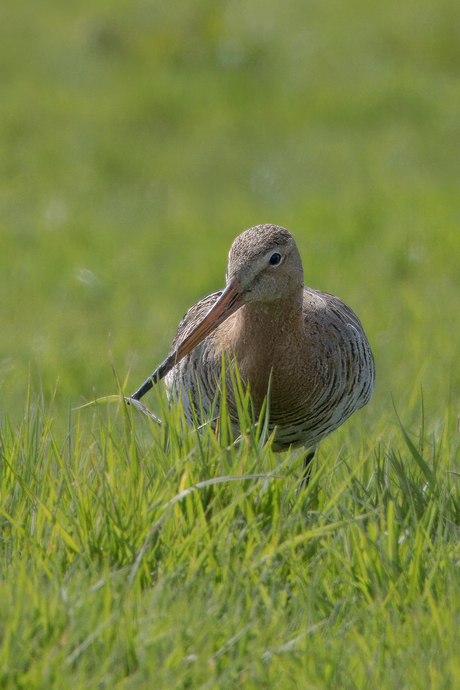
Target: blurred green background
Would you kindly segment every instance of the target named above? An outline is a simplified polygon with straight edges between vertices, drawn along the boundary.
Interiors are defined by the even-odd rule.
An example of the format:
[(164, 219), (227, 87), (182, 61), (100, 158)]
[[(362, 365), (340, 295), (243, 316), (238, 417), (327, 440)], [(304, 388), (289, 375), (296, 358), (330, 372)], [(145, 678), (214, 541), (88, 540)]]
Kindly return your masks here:
[(22, 410), (30, 370), (34, 387), (50, 392), (59, 380), (57, 396), (66, 414), (69, 397), (74, 403), (116, 391), (109, 360), (110, 350), (122, 379), (132, 365), (128, 392), (132, 392), (165, 356), (179, 320), (188, 307), (205, 294), (223, 286), (227, 252), (234, 237), (248, 227), (265, 221), (285, 225), (295, 235), (303, 258), (307, 285), (337, 294), (354, 308), (365, 326), (376, 357), (378, 380), (374, 400), (364, 413), (369, 420), (380, 418), (392, 392), (398, 405), (415, 399), (423, 386), (426, 409), (434, 424), (446, 402), (459, 400), (460, 106), (460, 3), (456, 0), (367, 1), (359, 0), (179, 0), (169, 3), (158, 0), (77, 0), (30, 2), (2, 2), (0, 11), (0, 379), (3, 411)]

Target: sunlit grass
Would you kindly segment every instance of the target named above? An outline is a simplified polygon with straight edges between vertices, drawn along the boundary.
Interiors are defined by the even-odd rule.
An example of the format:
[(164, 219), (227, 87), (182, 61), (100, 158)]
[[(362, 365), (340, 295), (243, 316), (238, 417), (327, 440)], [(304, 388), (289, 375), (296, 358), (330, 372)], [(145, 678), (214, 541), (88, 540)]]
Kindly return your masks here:
[(275, 455), (250, 432), (228, 445), (208, 424), (198, 432), (187, 431), (180, 408), (169, 409), (162, 396), (155, 396), (164, 424), (157, 424), (120, 400), (119, 407), (100, 405), (71, 413), (68, 437), (58, 439), (53, 431), (53, 410), (44, 410), (43, 401), (32, 396), (18, 429), (5, 422), (1, 430), (2, 480), (2, 663), (4, 687), (40, 687), (44, 672), (56, 683), (113, 684), (124, 678), (136, 688), (149, 676), (181, 688), (206, 682), (231, 688), (231, 682), (295, 684), (306, 671), (314, 684), (339, 683), (341, 687), (363, 687), (365, 677), (388, 689), (408, 673), (420, 676), (420, 687), (428, 687), (418, 667), (424, 644), (429, 645), (431, 673), (456, 684), (460, 673), (459, 663), (442, 666), (457, 638), (460, 550), (457, 542), (460, 511), (458, 480), (458, 448), (451, 448), (449, 430), (437, 439), (422, 429), (411, 435), (403, 426), (387, 443), (386, 423), (360, 442), (341, 431), (341, 447), (332, 439), (321, 446), (308, 488), (299, 491), (302, 453)]

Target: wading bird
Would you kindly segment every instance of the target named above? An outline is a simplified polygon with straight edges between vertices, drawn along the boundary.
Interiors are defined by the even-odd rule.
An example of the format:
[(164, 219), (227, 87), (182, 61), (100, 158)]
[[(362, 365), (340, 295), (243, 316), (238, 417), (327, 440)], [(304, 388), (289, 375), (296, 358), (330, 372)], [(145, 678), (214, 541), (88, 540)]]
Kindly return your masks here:
[[(229, 253), (225, 289), (206, 296), (190, 308), (180, 323), (167, 358), (131, 397), (137, 401), (163, 376), (171, 395), (182, 402), (187, 422), (193, 426), (195, 418), (202, 424), (218, 398), (221, 385), (223, 353), (230, 363), (235, 361), (243, 384), (248, 387), (257, 418), (268, 392), (269, 431), (274, 433), (272, 448), (278, 452), (301, 446), (311, 451), (306, 455), (304, 481), (308, 481), (308, 466), (318, 442), (340, 426), (346, 419), (370, 400), (374, 388), (375, 370), (372, 352), (360, 321), (353, 311), (338, 297), (304, 286), (302, 260), (290, 231), (276, 225), (264, 224), (246, 230), (234, 240)], [(239, 431), (237, 410), (231, 378), (227, 373), (226, 395), (229, 413), (235, 432)]]

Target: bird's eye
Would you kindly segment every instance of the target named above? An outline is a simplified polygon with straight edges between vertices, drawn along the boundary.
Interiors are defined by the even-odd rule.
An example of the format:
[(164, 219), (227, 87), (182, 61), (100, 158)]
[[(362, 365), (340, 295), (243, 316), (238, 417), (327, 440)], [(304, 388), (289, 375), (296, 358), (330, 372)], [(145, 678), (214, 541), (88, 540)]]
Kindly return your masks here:
[(274, 266), (279, 265), (282, 259), (282, 257), (280, 253), (276, 252), (272, 254), (269, 260), (270, 265)]

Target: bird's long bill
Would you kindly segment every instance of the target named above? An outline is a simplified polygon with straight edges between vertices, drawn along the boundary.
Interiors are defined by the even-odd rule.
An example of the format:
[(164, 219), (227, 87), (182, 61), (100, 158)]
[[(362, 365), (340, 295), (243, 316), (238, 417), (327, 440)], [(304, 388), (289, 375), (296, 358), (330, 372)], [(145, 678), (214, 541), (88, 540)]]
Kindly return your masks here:
[(162, 379), (179, 361), (189, 353), (221, 324), (241, 307), (244, 302), (243, 294), (240, 290), (240, 283), (234, 278), (226, 287), (216, 302), (203, 319), (164, 361), (138, 390), (131, 397), (138, 400), (158, 381)]

